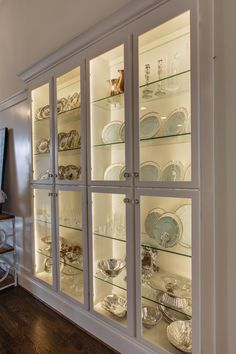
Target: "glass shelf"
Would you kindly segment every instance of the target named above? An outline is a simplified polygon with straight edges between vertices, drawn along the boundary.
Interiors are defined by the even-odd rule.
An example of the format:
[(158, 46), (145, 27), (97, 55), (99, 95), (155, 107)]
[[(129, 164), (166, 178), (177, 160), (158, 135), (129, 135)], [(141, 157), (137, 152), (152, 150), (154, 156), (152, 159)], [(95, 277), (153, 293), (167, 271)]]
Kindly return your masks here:
[(66, 267), (64, 266), (69, 267), (70, 267), (70, 268), (78, 270), (82, 272), (83, 272), (83, 270), (82, 259), (81, 262), (76, 262), (78, 263), (66, 261), (65, 258), (63, 263), (64, 267), (62, 269), (62, 274), (70, 276), (71, 275), (66, 273), (66, 271), (64, 274), (63, 269)]
[(127, 290), (127, 285), (126, 280), (124, 280), (126, 276), (126, 269), (125, 267), (118, 276), (114, 278), (108, 277), (107, 277), (100, 272), (101, 271), (96, 272), (94, 278), (96, 279), (104, 282), (111, 285), (123, 290)]
[[(57, 118), (63, 119), (66, 118), (74, 118), (78, 119), (77, 113), (78, 115), (80, 112), (80, 107), (77, 107), (66, 111), (65, 111), (58, 113), (57, 114)], [(39, 123), (45, 122), (49, 122), (51, 117), (47, 117), (49, 118), (39, 119), (34, 119), (34, 123), (38, 124)]]
[(111, 96), (103, 97), (103, 98), (92, 101), (92, 105), (109, 111), (123, 109), (124, 107), (124, 92)]
[[(165, 303), (161, 301), (161, 297), (164, 293), (163, 291), (159, 290), (155, 290), (150, 287), (147, 283), (143, 283), (142, 286), (142, 299), (148, 300), (155, 304), (156, 305), (160, 305), (172, 310), (173, 310), (176, 312), (184, 315), (184, 318), (186, 315), (189, 319), (192, 317), (189, 311), (187, 311), (183, 308), (184, 309), (180, 309)], [(191, 300), (188, 300), (188, 302), (190, 307), (190, 309), (192, 305)]]
[(191, 72), (190, 70), (185, 70), (185, 71), (177, 73), (173, 75), (167, 76), (158, 80), (153, 81), (148, 83), (149, 84), (143, 84), (139, 86), (139, 88), (143, 88), (147, 86), (150, 86), (157, 83), (172, 79), (173, 78), (174, 78), (187, 74)]
[(190, 300), (192, 295), (191, 282), (191, 280), (185, 277), (180, 276), (180, 275), (167, 272), (166, 272), (159, 268), (159, 270), (154, 272), (153, 273), (150, 279), (149, 279), (144, 282), (147, 283), (149, 287), (150, 290), (151, 288), (150, 294), (156, 294), (156, 292), (169, 293), (170, 295), (170, 291), (168, 292), (166, 288), (167, 284), (168, 284), (174, 281), (176, 282), (176, 287), (173, 288), (173, 297), (177, 297)]
[(40, 249), (36, 250), (37, 253), (43, 256), (48, 258), (52, 258), (52, 250), (48, 250), (48, 251), (45, 249), (38, 248)]
[[(163, 143), (163, 141), (163, 140), (168, 139), (166, 140), (175, 138), (179, 140), (173, 141), (173, 143), (179, 143), (186, 142), (190, 142), (191, 132), (186, 132), (188, 133), (184, 133), (172, 135), (157, 136), (150, 138), (140, 139), (140, 142), (150, 142), (154, 145)], [(100, 144), (93, 145), (93, 147), (107, 147), (111, 146), (120, 147), (120, 145), (124, 144), (126, 142), (119, 141), (121, 142), (116, 142), (105, 144), (104, 143)], [(182, 137), (181, 141), (180, 138), (180, 137)], [(165, 144), (166, 142), (166, 141), (164, 142)]]
[[(77, 227), (73, 226), (71, 226), (63, 224), (59, 224), (59, 227), (67, 228), (70, 229), (82, 232), (83, 231), (82, 228)], [(41, 222), (43, 223), (50, 224), (51, 226), (51, 222), (45, 220), (37, 219), (33, 219), (37, 222)]]
[(142, 246), (145, 246), (150, 248), (156, 250), (169, 253), (178, 255), (191, 258), (191, 255), (192, 251), (191, 247), (188, 248), (181, 245), (182, 244), (177, 244), (174, 246), (169, 248), (165, 248), (158, 245), (157, 247), (157, 242), (153, 239), (150, 238), (147, 234), (143, 233), (142, 234)]
[[(144, 104), (145, 103), (152, 102), (165, 99), (174, 96), (176, 96), (182, 93), (186, 93), (190, 94), (190, 70), (186, 71), (182, 72), (159, 80), (153, 81), (147, 84), (148, 85), (144, 84), (139, 87), (139, 99), (140, 103)], [(165, 94), (161, 95), (162, 96), (155, 95), (158, 83), (159, 84), (165, 85), (164, 90)], [(176, 88), (172, 89), (168, 88), (168, 84), (172, 81), (170, 80), (178, 80), (178, 84)], [(151, 97), (143, 97), (143, 92), (146, 87), (149, 90), (153, 91), (153, 93)]]
[(92, 234), (100, 237), (107, 238), (111, 240), (115, 240), (118, 241), (123, 242), (125, 243), (126, 241), (124, 237), (124, 239), (108, 235), (103, 234), (98, 232), (95, 232)]
[[(62, 153), (66, 152), (66, 153), (70, 151), (76, 151), (81, 150), (81, 147), (77, 148), (76, 148), (64, 150), (58, 150), (58, 153)], [(38, 156), (42, 155), (46, 155), (46, 156), (50, 154), (50, 152), (45, 152), (47, 153), (34, 153), (35, 157), (36, 155)]]

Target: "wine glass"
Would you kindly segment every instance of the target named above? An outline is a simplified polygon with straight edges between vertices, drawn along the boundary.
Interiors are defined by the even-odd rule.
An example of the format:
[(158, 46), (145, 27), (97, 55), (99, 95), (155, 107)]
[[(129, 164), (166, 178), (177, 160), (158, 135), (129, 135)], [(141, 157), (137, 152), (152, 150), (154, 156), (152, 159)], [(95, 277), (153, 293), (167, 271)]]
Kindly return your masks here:
[(159, 81), (162, 79), (163, 73), (163, 63), (164, 61), (161, 57), (157, 62), (157, 72), (158, 78), (157, 89), (155, 93), (155, 95), (160, 97), (165, 95), (166, 94), (165, 89), (165, 85), (163, 81)]

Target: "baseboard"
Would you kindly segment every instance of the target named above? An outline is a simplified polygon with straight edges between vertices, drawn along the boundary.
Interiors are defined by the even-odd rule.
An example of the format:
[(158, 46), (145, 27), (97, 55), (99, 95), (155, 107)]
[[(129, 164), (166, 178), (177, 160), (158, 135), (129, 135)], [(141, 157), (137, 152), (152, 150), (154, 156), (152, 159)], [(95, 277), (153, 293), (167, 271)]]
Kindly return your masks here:
[(22, 272), (19, 272), (18, 277), (18, 283), (33, 295), (59, 313), (89, 333), (105, 343), (112, 348), (123, 354), (162, 354), (164, 351), (154, 351), (146, 347), (136, 339), (130, 337), (124, 333), (114, 329), (113, 327), (99, 319), (89, 312), (64, 298), (63, 298), (57, 293), (37, 281), (37, 280)]

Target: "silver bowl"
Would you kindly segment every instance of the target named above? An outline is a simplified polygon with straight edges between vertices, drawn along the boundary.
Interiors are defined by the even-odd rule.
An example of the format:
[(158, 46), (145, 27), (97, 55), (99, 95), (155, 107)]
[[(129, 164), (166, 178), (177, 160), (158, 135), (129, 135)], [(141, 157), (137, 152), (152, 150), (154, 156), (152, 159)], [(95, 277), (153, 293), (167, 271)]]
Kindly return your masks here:
[(98, 261), (97, 266), (100, 271), (105, 275), (113, 278), (119, 275), (123, 269), (126, 265), (126, 262), (120, 259), (110, 258), (112, 259), (102, 260)]
[(142, 320), (143, 326), (149, 329), (153, 327), (162, 319), (162, 315), (160, 311), (159, 311), (157, 307), (147, 306), (143, 306), (142, 309)]
[(111, 294), (106, 296), (103, 301), (102, 306), (104, 309), (110, 312), (114, 315), (120, 318), (122, 318), (126, 316), (127, 310), (127, 303), (126, 299), (115, 294)]

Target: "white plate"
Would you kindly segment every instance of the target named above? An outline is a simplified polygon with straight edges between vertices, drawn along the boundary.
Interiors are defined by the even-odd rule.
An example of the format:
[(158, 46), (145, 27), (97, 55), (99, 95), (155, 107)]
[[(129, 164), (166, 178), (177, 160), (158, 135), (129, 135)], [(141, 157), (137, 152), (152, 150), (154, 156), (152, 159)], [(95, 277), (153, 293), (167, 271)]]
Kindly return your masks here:
[(120, 130), (122, 123), (119, 121), (112, 121), (103, 128), (102, 133), (102, 140), (104, 144), (119, 142), (121, 141), (120, 134)]
[(119, 135), (122, 142), (126, 141), (125, 140), (125, 123), (123, 122), (120, 128)]
[(186, 181), (191, 181), (191, 163), (187, 168), (185, 172), (184, 179)]
[(145, 181), (159, 181), (161, 176), (161, 170), (159, 166), (154, 162), (150, 161), (146, 161), (140, 165), (140, 180)]
[(179, 161), (175, 161), (177, 162), (170, 161), (172, 162), (168, 162), (163, 169), (161, 179), (163, 181), (180, 181), (182, 180), (183, 172), (183, 166), (181, 162)]
[(165, 210), (160, 208), (155, 208), (150, 211), (146, 217), (144, 224), (145, 231), (148, 235), (150, 237), (154, 239), (155, 239), (156, 232), (159, 219), (160, 219), (161, 215), (165, 213)]
[(183, 232), (181, 240), (181, 241), (178, 242), (184, 247), (189, 248), (191, 248), (191, 229), (192, 231), (191, 224), (191, 220), (192, 210), (191, 205), (183, 205), (177, 209), (175, 213), (180, 219), (182, 223), (183, 227)]
[(188, 112), (186, 108), (181, 107), (173, 111), (167, 118), (164, 128), (163, 135), (176, 135), (185, 133), (188, 123)]
[(140, 118), (139, 125), (139, 135), (140, 139), (146, 139), (154, 137), (159, 132), (161, 125), (161, 123), (160, 114), (156, 112), (149, 112)]
[(121, 176), (121, 172), (124, 167), (124, 164), (120, 163), (116, 163), (109, 166), (108, 167), (105, 171), (104, 176), (104, 180), (109, 180), (113, 181), (116, 180), (120, 180)]
[(155, 231), (155, 238), (159, 246), (166, 248), (170, 248), (174, 246), (180, 239), (182, 235), (183, 229), (182, 224), (178, 216), (172, 213), (166, 213), (162, 215), (161, 215), (157, 223)]

